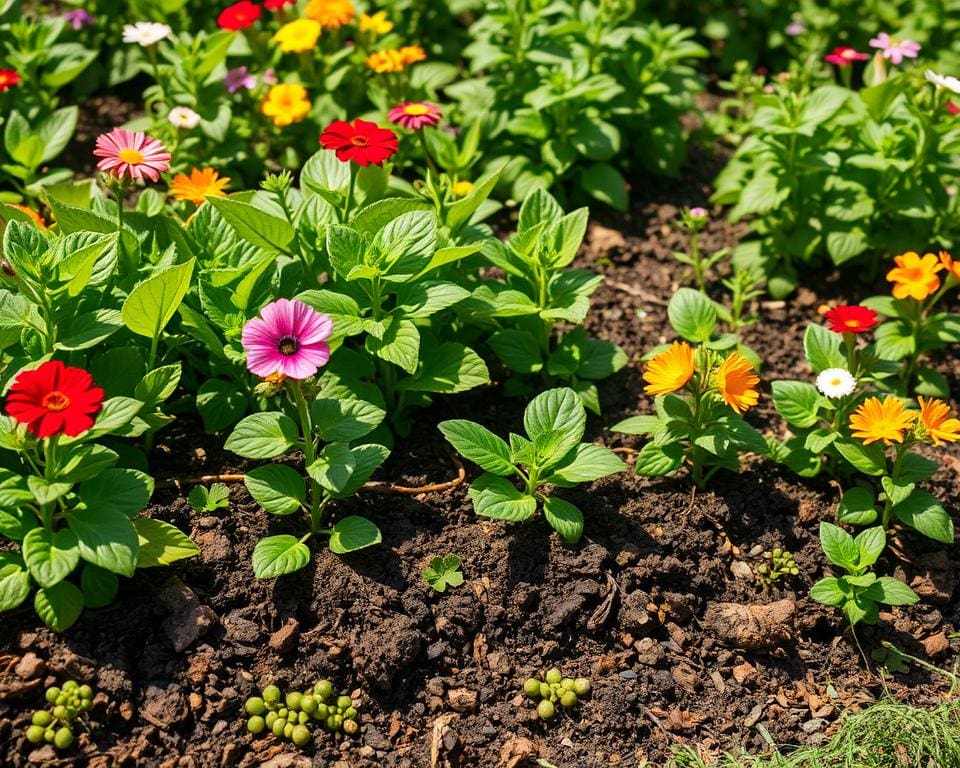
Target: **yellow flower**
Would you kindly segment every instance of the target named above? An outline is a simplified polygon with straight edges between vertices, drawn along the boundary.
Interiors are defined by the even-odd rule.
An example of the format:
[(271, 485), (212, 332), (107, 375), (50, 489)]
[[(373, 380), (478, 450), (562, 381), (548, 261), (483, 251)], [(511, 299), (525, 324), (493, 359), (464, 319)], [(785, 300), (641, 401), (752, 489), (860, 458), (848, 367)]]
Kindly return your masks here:
[(939, 255), (942, 266), (948, 274), (953, 276), (956, 280), (960, 281), (960, 260), (955, 261), (949, 252), (940, 250)]
[(308, 18), (318, 21), (323, 28), (335, 30), (349, 23), (355, 15), (355, 10), (351, 0), (310, 0), (305, 9), (305, 13)]
[(922, 258), (915, 252), (907, 252), (894, 258), (896, 267), (887, 273), (886, 279), (894, 284), (892, 293), (895, 298), (902, 299), (909, 297), (921, 302), (940, 288), (940, 278), (936, 273), (944, 267), (939, 263), (937, 256), (932, 253), (924, 254)]
[(393, 22), (388, 19), (385, 11), (379, 11), (371, 15), (362, 12), (359, 17), (359, 30), (362, 32), (370, 32), (376, 35), (384, 35), (390, 32), (394, 26)]
[(313, 19), (304, 18), (295, 20), (283, 25), (277, 32), (273, 38), (283, 52), (290, 53), (299, 53), (309, 51), (315, 48), (322, 29), (321, 23)]
[(756, 387), (759, 383), (759, 378), (750, 362), (737, 352), (732, 352), (720, 365), (715, 375), (714, 384), (722, 399), (739, 414), (759, 401), (759, 393)]
[(299, 121), (305, 118), (311, 109), (311, 103), (307, 98), (307, 90), (300, 84), (278, 84), (272, 86), (261, 105), (261, 112), (272, 120), (277, 127), (283, 127)]
[(643, 379), (648, 383), (644, 390), (649, 394), (660, 395), (667, 394), (677, 391), (688, 383), (694, 373), (694, 361), (693, 352), (689, 344), (685, 342), (674, 342), (671, 347), (657, 355), (649, 361), (643, 375)]
[(455, 196), (461, 197), (467, 195), (473, 190), (474, 186), (472, 182), (466, 180), (462, 180), (454, 183), (452, 187), (452, 191)]
[(918, 399), (920, 406), (919, 423), (922, 433), (929, 437), (935, 445), (941, 445), (943, 441), (948, 442), (955, 442), (960, 440), (960, 420), (953, 418), (949, 418), (950, 414), (949, 406), (941, 400), (935, 399), (928, 400), (921, 396)]
[(849, 422), (853, 437), (860, 439), (866, 444), (882, 441), (887, 445), (903, 442), (905, 430), (910, 429), (917, 414), (906, 411), (899, 400), (889, 397), (882, 401), (876, 397), (872, 397), (862, 402), (850, 417)]
[(198, 205), (208, 197), (226, 197), (223, 189), (231, 180), (227, 177), (220, 177), (217, 171), (211, 168), (198, 169), (193, 167), (189, 176), (182, 174), (177, 174), (173, 179), (170, 185), (170, 192), (174, 198), (179, 201), (187, 200)]
[(404, 65), (409, 65), (421, 61), (426, 60), (427, 56), (425, 50), (419, 46), (403, 46), (397, 51)]
[(404, 67), (404, 62), (398, 50), (388, 49), (381, 51), (377, 51), (367, 56), (366, 61), (366, 66), (378, 74), (403, 72)]

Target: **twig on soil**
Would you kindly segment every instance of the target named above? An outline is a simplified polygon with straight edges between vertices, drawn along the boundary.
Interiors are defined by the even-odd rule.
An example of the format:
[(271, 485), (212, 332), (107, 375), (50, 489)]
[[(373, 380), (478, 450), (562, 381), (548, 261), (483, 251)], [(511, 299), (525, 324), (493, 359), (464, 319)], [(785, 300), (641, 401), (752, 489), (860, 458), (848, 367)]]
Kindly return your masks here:
[(664, 733), (670, 741), (675, 742), (679, 741), (678, 737), (667, 729), (659, 718), (655, 715), (645, 706), (641, 705), (641, 708), (645, 716), (652, 721), (654, 725)]
[(617, 281), (612, 281), (608, 279), (605, 284), (616, 290), (626, 293), (631, 296), (641, 299), (646, 302), (662, 306), (667, 306), (668, 302), (636, 286)]

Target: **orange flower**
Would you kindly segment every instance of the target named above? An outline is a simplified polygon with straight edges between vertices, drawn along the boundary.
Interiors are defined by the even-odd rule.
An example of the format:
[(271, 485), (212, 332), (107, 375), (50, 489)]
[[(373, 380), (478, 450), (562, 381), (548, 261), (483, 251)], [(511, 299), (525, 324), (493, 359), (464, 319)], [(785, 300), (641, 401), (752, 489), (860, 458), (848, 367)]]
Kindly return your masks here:
[(939, 255), (942, 267), (944, 268), (946, 272), (953, 276), (956, 280), (960, 281), (960, 260), (955, 261), (949, 252), (945, 251), (940, 251)]
[(949, 406), (941, 400), (935, 399), (926, 399), (922, 396), (918, 398), (920, 406), (919, 424), (926, 436), (930, 438), (935, 445), (940, 445), (944, 442), (955, 442), (960, 440), (960, 420), (953, 418), (949, 418), (950, 414)]
[(28, 216), (37, 226), (42, 231), (47, 231), (47, 226), (43, 219), (38, 212), (22, 204), (8, 203), (7, 205), (20, 211)]
[(403, 72), (404, 66), (404, 61), (398, 50), (390, 49), (373, 52), (366, 58), (365, 62), (368, 68), (379, 74)]
[(739, 414), (759, 401), (759, 393), (756, 388), (759, 383), (759, 378), (750, 362), (737, 352), (733, 352), (723, 360), (715, 375), (715, 385), (723, 400)]
[(427, 56), (425, 50), (419, 46), (403, 46), (397, 51), (404, 65), (408, 65), (426, 60)]
[(693, 352), (689, 344), (685, 342), (674, 342), (671, 347), (650, 360), (643, 374), (643, 379), (648, 383), (644, 390), (649, 394), (658, 395), (668, 394), (678, 390), (687, 384), (692, 377), (694, 370), (694, 363)]
[(921, 302), (940, 288), (940, 278), (936, 273), (944, 268), (939, 262), (937, 256), (932, 253), (926, 253), (921, 257), (915, 252), (907, 252), (894, 258), (896, 267), (887, 273), (886, 279), (894, 284), (892, 293), (895, 298), (902, 299), (909, 297)]
[(305, 9), (305, 15), (309, 18), (317, 21), (326, 29), (335, 30), (349, 23), (355, 15), (355, 10), (351, 0), (310, 0)]
[(223, 189), (231, 180), (227, 177), (220, 177), (215, 169), (209, 168), (201, 169), (193, 168), (188, 176), (184, 174), (176, 174), (170, 185), (170, 192), (174, 198), (179, 201), (187, 200), (198, 205), (205, 201), (206, 197), (226, 197)]
[(882, 401), (876, 397), (872, 397), (862, 402), (850, 417), (849, 422), (853, 437), (860, 439), (866, 444), (881, 441), (887, 445), (903, 442), (905, 430), (910, 429), (918, 413), (906, 411), (899, 400), (889, 397)]

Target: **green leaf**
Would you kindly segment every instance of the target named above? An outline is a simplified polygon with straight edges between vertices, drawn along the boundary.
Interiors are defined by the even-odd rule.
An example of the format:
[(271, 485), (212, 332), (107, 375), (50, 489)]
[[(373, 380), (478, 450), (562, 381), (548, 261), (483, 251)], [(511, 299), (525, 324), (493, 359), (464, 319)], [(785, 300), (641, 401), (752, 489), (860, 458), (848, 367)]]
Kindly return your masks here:
[(544, 482), (561, 485), (574, 484), (593, 481), (626, 470), (626, 464), (612, 451), (604, 446), (592, 443), (582, 443), (571, 451), (560, 466), (554, 469), (552, 473)]
[(852, 525), (868, 525), (874, 522), (878, 515), (875, 505), (874, 493), (866, 488), (857, 486), (844, 493), (839, 504), (838, 513), (838, 519), (842, 522)]
[(305, 502), (306, 494), (304, 479), (299, 473), (287, 466), (279, 464), (272, 464), (256, 468), (245, 475), (244, 482), (249, 494), (268, 512), (278, 515), (287, 515), (298, 511)]
[(813, 324), (807, 326), (804, 338), (804, 349), (806, 357), (816, 374), (828, 368), (846, 368), (846, 359), (841, 349), (842, 335), (833, 332), (824, 326)]
[(690, 288), (683, 287), (673, 294), (669, 302), (667, 311), (670, 324), (681, 337), (694, 342), (704, 342), (708, 340), (715, 330), (717, 320), (716, 309), (712, 301), (698, 291)]
[(80, 556), (86, 561), (123, 576), (132, 577), (137, 565), (139, 544), (136, 530), (132, 522), (122, 513), (103, 511), (97, 508), (80, 506), (67, 513), (66, 518), (68, 526), (76, 535)]
[(407, 372), (412, 374), (416, 372), (419, 363), (420, 341), (420, 333), (412, 321), (393, 316), (387, 319), (386, 328), (381, 339), (371, 334), (367, 336), (365, 344), (367, 351), (382, 359), (397, 365)]
[(628, 207), (628, 199), (626, 183), (618, 170), (608, 163), (595, 163), (584, 170), (581, 174), (580, 179), (581, 185), (586, 192), (596, 199), (622, 212), (626, 211)]
[(917, 352), (916, 343), (916, 338), (909, 322), (901, 320), (889, 320), (876, 328), (874, 332), (877, 356), (887, 360), (898, 361)]
[(864, 568), (874, 564), (882, 553), (886, 545), (886, 535), (882, 526), (876, 526), (867, 529), (858, 534), (854, 541), (857, 547), (859, 553), (857, 563), (858, 568)]
[(839, 579), (832, 577), (828, 577), (821, 579), (812, 586), (810, 592), (810, 597), (816, 601), (828, 605), (838, 607), (842, 605), (849, 599), (849, 595), (841, 589)]
[(92, 429), (83, 436), (84, 440), (88, 440), (116, 432), (128, 426), (143, 408), (143, 403), (133, 398), (119, 396), (110, 398), (105, 401)]
[[(69, 447), (58, 457), (56, 477), (59, 481), (74, 484), (93, 477), (110, 468), (117, 462), (119, 456), (116, 452), (98, 444), (78, 444)], [(1, 498), (0, 500), (0, 506), (4, 506)]]
[(660, 425), (661, 419), (655, 415), (637, 415), (639, 416), (630, 417), (615, 424), (611, 427), (611, 431), (625, 434), (636, 435), (646, 435), (654, 433)]
[(177, 311), (190, 286), (195, 260), (191, 260), (156, 273), (136, 285), (124, 302), (122, 308), (122, 318), (124, 323), (131, 332), (152, 339), (159, 338), (161, 333)]
[(462, 456), (476, 464), (486, 471), (501, 476), (509, 476), (517, 471), (511, 461), (510, 448), (504, 440), (479, 424), (466, 420), (449, 420), (440, 423), (438, 427), (445, 437)]
[(857, 469), (869, 475), (876, 476), (883, 475), (886, 471), (886, 463), (882, 447), (877, 443), (866, 445), (854, 441), (838, 440), (833, 443), (838, 452), (852, 465)]
[(309, 475), (323, 488), (333, 494), (341, 493), (349, 483), (356, 465), (356, 459), (350, 447), (343, 443), (327, 444), (318, 458), (306, 468)]
[(218, 379), (208, 379), (198, 388), (196, 398), (197, 408), (204, 422), (204, 428), (206, 432), (218, 432), (233, 424), (246, 412), (248, 405), (248, 398), (235, 384)]
[(29, 570), (22, 566), (22, 559), (19, 563), (7, 562), (0, 567), (0, 612), (10, 611), (22, 604), (29, 594), (31, 585)]
[(635, 470), (638, 475), (645, 476), (662, 476), (676, 471), (683, 464), (684, 456), (684, 449), (681, 443), (674, 443), (658, 446), (652, 442), (645, 444), (636, 457)]
[(489, 339), (489, 343), (499, 358), (512, 370), (522, 374), (530, 374), (540, 371), (543, 367), (543, 363), (540, 345), (531, 333), (515, 329), (507, 329), (493, 334)]
[(344, 554), (381, 543), (382, 539), (381, 534), (376, 525), (364, 517), (352, 515), (339, 520), (333, 527), (329, 542), (329, 549), (337, 554)]
[(464, 581), (464, 577), (461, 571), (461, 559), (455, 555), (449, 554), (432, 558), (429, 565), (423, 570), (422, 575), (426, 583), (437, 592), (442, 593), (449, 587), (456, 587), (462, 585)]
[(256, 577), (261, 579), (272, 578), (302, 569), (310, 562), (310, 551), (308, 547), (293, 535), (277, 535), (261, 539), (255, 547), (252, 559), (253, 570)]
[(491, 382), (487, 366), (475, 351), (459, 343), (448, 342), (438, 345), (432, 344), (421, 350), (422, 354), (421, 368), (417, 376), (403, 379), (398, 383), (397, 390), (428, 392), (453, 393), (465, 391)]
[(358, 399), (320, 398), (310, 403), (310, 408), (313, 425), (324, 442), (348, 442), (363, 437), (375, 429), (384, 419), (385, 411), (375, 404)]
[(299, 431), (295, 422), (287, 416), (279, 412), (265, 412), (248, 416), (239, 422), (224, 444), (226, 449), (246, 458), (261, 459), (273, 458), (287, 452), (299, 438)]
[(537, 505), (534, 497), (522, 493), (507, 479), (488, 473), (484, 473), (474, 481), (468, 492), (477, 515), (516, 522), (528, 519), (535, 514)]
[(236, 232), (238, 236), (247, 242), (271, 252), (288, 252), (287, 247), (295, 237), (295, 230), (291, 224), (285, 220), (260, 210), (252, 205), (233, 198), (214, 197), (209, 199), (210, 204), (222, 215), (224, 219)]
[(582, 536), (584, 522), (582, 513), (576, 506), (554, 496), (550, 496), (543, 499), (544, 516), (552, 528), (559, 533), (564, 540), (572, 544), (576, 543)]
[(914, 388), (915, 394), (944, 399), (950, 399), (950, 389), (949, 382), (946, 376), (925, 366), (920, 366), (917, 372), (917, 382)]
[(83, 482), (78, 489), (78, 494), (87, 507), (111, 514), (118, 514), (131, 518), (141, 511), (147, 504), (154, 491), (154, 479), (148, 475), (135, 469), (110, 468)]
[(230, 491), (227, 485), (223, 483), (214, 483), (209, 489), (202, 485), (197, 485), (189, 492), (187, 500), (191, 507), (196, 511), (201, 513), (208, 512), (213, 512), (221, 508), (228, 508)]
[(906, 499), (892, 508), (894, 515), (903, 523), (930, 538), (946, 544), (952, 544), (954, 540), (954, 525), (951, 518), (935, 496), (926, 491), (914, 490)]
[(860, 554), (859, 550), (852, 536), (841, 528), (825, 521), (820, 523), (820, 539), (822, 548), (830, 561), (834, 564), (847, 569), (854, 569), (858, 564)]
[(72, 572), (78, 563), (80, 555), (77, 546), (77, 537), (68, 527), (54, 532), (42, 527), (38, 527), (31, 530), (23, 539), (22, 552), (24, 560), (35, 581), (42, 587), (50, 587), (60, 582)]
[(915, 487), (915, 483), (898, 483), (888, 476), (884, 476), (881, 480), (881, 484), (887, 497), (892, 506), (900, 503), (910, 496)]
[(72, 484), (60, 482), (49, 482), (42, 478), (32, 475), (28, 475), (27, 480), (27, 484), (37, 503), (42, 505), (52, 503), (72, 490)]
[(119, 587), (119, 579), (115, 574), (91, 564), (86, 564), (81, 573), (81, 585), (84, 607), (93, 609), (105, 607), (113, 602), (116, 597)]
[(53, 586), (39, 589), (35, 596), (35, 610), (38, 615), (50, 629), (56, 632), (63, 632), (73, 625), (79, 617), (83, 608), (83, 594), (73, 583), (62, 581)]
[(167, 400), (175, 391), (179, 383), (181, 375), (181, 363), (177, 363), (156, 368), (148, 372), (135, 388), (134, 396), (150, 408)]
[(56, 344), (56, 348), (68, 351), (76, 351), (90, 348), (100, 343), (122, 328), (121, 312), (111, 309), (99, 309), (94, 311), (74, 318), (64, 324), (61, 338)]
[(471, 295), (470, 291), (453, 283), (439, 280), (423, 280), (401, 286), (397, 296), (398, 311), (405, 317), (411, 319), (429, 317), (444, 309), (451, 307)]
[(936, 462), (919, 455), (911, 453), (907, 453), (902, 459), (900, 463), (899, 472), (895, 479), (901, 484), (922, 482), (931, 478), (936, 472), (939, 466)]
[(793, 426), (801, 428), (808, 428), (819, 422), (819, 412), (821, 407), (830, 407), (830, 402), (818, 392), (815, 386), (806, 382), (782, 380), (772, 382), (772, 395), (776, 409), (785, 420)]
[(912, 605), (919, 601), (919, 597), (908, 585), (896, 578), (883, 576), (878, 578), (877, 584), (882, 594), (880, 601), (889, 605)]
[(356, 446), (350, 449), (353, 459), (353, 468), (349, 480), (339, 493), (330, 492), (331, 498), (346, 498), (357, 492), (373, 473), (386, 459), (391, 451), (384, 446), (372, 443)]
[(174, 526), (164, 521), (141, 517), (133, 522), (139, 542), (138, 568), (166, 566), (183, 559), (195, 556), (200, 553), (199, 547), (185, 534)]
[(541, 466), (547, 466), (551, 460), (559, 460), (580, 443), (585, 430), (586, 412), (581, 400), (571, 388), (556, 388), (541, 393), (530, 402), (524, 411), (524, 426), (528, 436), (537, 444), (550, 444), (550, 453), (540, 453)]

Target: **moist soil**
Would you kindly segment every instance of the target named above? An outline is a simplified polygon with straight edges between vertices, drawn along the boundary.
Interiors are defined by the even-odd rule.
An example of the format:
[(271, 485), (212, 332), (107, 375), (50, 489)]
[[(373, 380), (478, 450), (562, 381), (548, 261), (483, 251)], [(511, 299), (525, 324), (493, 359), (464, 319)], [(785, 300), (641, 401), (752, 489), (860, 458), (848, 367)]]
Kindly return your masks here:
[[(860, 709), (887, 691), (909, 702), (930, 706), (947, 694), (945, 678), (911, 662), (906, 672), (883, 676), (868, 655), (884, 641), (940, 667), (957, 661), (960, 610), (954, 597), (960, 552), (902, 532), (878, 567), (906, 579), (923, 598), (917, 605), (882, 613), (880, 624), (851, 633), (840, 614), (808, 599), (810, 584), (829, 571), (816, 539), (819, 521), (832, 519), (841, 488), (826, 478), (803, 480), (767, 461), (754, 461), (739, 475), (719, 473), (708, 491), (693, 493), (684, 478), (644, 479), (629, 471), (564, 494), (585, 512), (585, 534), (577, 546), (564, 545), (541, 518), (515, 525), (475, 517), (463, 484), (441, 492), (410, 495), (370, 492), (342, 503), (336, 513), (367, 515), (383, 532), (382, 546), (341, 557), (317, 548), (307, 570), (278, 580), (256, 581), (249, 566), (254, 543), (266, 534), (298, 531), (296, 521), (268, 516), (234, 483), (228, 509), (200, 516), (187, 505), (185, 477), (243, 471), (247, 466), (187, 417), (159, 434), (152, 469), (159, 485), (146, 514), (175, 523), (199, 544), (201, 556), (127, 580), (113, 606), (89, 612), (62, 638), (44, 629), (30, 609), (6, 615), (0, 626), (0, 759), (2, 765), (179, 766), (289, 766), (479, 768), (534, 766), (539, 757), (560, 768), (637, 767), (663, 759), (674, 745), (689, 744), (709, 759), (721, 750), (816, 742), (829, 736), (842, 712)], [(643, 393), (641, 354), (671, 337), (665, 304), (684, 276), (669, 251), (687, 246), (675, 223), (679, 207), (703, 204), (722, 159), (703, 152), (692, 158), (683, 180), (639, 179), (629, 215), (599, 214), (577, 263), (608, 277), (595, 296), (588, 330), (624, 346), (631, 363), (600, 386), (603, 415), (588, 420), (588, 434), (629, 456), (640, 440), (608, 432), (611, 425), (653, 405)], [(503, 433), (520, 425), (524, 403), (495, 386), (439, 400), (418, 416), (411, 436), (399, 444), (377, 479), (410, 487), (456, 478), (457, 466), (435, 425), (445, 418), (469, 417)], [(246, 732), (242, 703), (268, 683), (301, 690), (324, 676), (360, 700), (361, 734), (351, 739), (316, 729), (306, 749)], [(802, 331), (823, 303), (853, 301), (884, 289), (882, 285), (841, 283), (835, 275), (816, 274), (789, 300), (759, 304), (760, 322), (744, 335), (765, 361), (763, 380), (809, 378), (802, 349)], [(72, 677), (98, 689), (91, 727), (65, 755), (26, 744), (23, 733), (47, 686)], [(592, 695), (545, 724), (522, 692), (523, 680), (550, 667), (593, 680)], [(420, 576), (432, 556), (455, 552), (462, 560), (465, 584), (439, 595)], [(960, 504), (960, 450), (931, 453), (941, 464), (933, 488), (954, 515)], [(775, 546), (794, 552), (801, 574), (763, 589), (753, 570)], [(706, 250), (735, 245), (747, 230), (724, 222), (720, 210), (701, 239)], [(747, 416), (758, 428), (783, 436), (768, 396)], [(956, 361), (946, 356), (934, 363), (957, 385)], [(479, 473), (469, 464), (467, 482)]]

